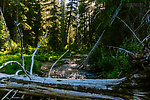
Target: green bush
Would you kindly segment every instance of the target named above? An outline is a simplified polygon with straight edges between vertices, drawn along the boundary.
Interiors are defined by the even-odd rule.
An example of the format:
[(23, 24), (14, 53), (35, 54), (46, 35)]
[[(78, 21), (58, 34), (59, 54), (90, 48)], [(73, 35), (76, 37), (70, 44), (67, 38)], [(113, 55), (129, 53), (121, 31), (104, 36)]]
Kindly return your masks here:
[(105, 57), (101, 59), (99, 59), (98, 64), (98, 66), (103, 70), (101, 71), (108, 72), (109, 72), (113, 70), (116, 65), (116, 63), (115, 59), (114, 59), (110, 57)]
[[(103, 47), (100, 48), (98, 48), (93, 52), (91, 57), (89, 61), (90, 66), (90, 70), (94, 70), (92, 71), (99, 73), (97, 72), (101, 72), (102, 77), (105, 78), (111, 78), (122, 77), (129, 72), (132, 68), (132, 56), (129, 54), (125, 53), (125, 51), (123, 51), (115, 49), (115, 52), (114, 49), (108, 50), (108, 47), (107, 49)], [(123, 43), (120, 47), (125, 49), (131, 52), (136, 53), (140, 52), (141, 50), (141, 46), (137, 46), (139, 45), (135, 40), (131, 39), (125, 39)], [(118, 56), (116, 56), (117, 52), (118, 50)], [(111, 56), (110, 54), (109, 52), (111, 52)]]
[[(89, 62), (91, 63), (89, 63), (91, 67), (90, 70), (93, 70), (94, 73), (101, 73), (101, 76), (104, 78), (113, 78), (117, 76), (118, 74), (118, 70), (119, 72), (118, 67), (119, 69), (118, 63), (116, 59), (112, 57), (106, 52), (109, 52), (104, 49), (106, 48), (97, 48), (92, 54), (92, 55)], [(104, 53), (101, 51), (105, 51)]]
[(125, 38), (122, 45), (120, 47), (125, 49), (131, 52), (135, 53), (139, 53), (141, 51), (142, 47), (139, 43), (139, 42), (136, 41), (138, 40)]
[[(105, 67), (105, 63), (107, 63), (107, 62), (105, 62), (105, 59), (109, 60), (106, 57), (104, 58), (105, 54), (102, 52), (104, 48), (96, 48), (94, 52), (92, 52), (92, 55), (91, 55), (90, 60), (89, 59), (90, 69), (91, 71), (93, 71), (93, 72), (103, 72), (103, 70), (105, 70), (105, 68), (102, 67)], [(107, 55), (107, 54), (106, 55)], [(107, 69), (107, 68), (106, 68)]]

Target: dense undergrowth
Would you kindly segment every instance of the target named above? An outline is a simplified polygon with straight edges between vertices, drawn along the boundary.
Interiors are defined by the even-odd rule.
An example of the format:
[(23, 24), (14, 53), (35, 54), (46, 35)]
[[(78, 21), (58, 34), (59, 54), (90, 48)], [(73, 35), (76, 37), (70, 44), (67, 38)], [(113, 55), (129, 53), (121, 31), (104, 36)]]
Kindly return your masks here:
[[(40, 48), (35, 55), (34, 60), (33, 73), (36, 74), (41, 74), (42, 61), (43, 62), (50, 62), (54, 63), (64, 52), (59, 51), (55, 51), (55, 52), (51, 50), (48, 50), (45, 46), (41, 46)], [(20, 50), (19, 47), (21, 46), (17, 46), (13, 47), (13, 50), (9, 50), (5, 48), (1, 49), (0, 54), (0, 65), (2, 65), (7, 62), (10, 61), (16, 61), (20, 63), (22, 63), (21, 58)], [(27, 48), (24, 48), (24, 53), (23, 51), (24, 55), (23, 53), (25, 64), (25, 68), (28, 72), (30, 69), (30, 68), (32, 60), (32, 55), (35, 50), (35, 48), (30, 47), (32, 46), (27, 46)], [(16, 71), (21, 70), (21, 69), (17, 64), (13, 63), (14, 64), (9, 64), (0, 70), (0, 72), (3, 72), (9, 74), (15, 74)], [(70, 52), (65, 55), (67, 58), (71, 53), (71, 55), (75, 54), (75, 52)], [(63, 63), (64, 62), (63, 60), (59, 60), (59, 62)]]
[[(118, 49), (110, 48), (109, 48), (105, 46), (101, 45), (100, 48), (98, 48), (93, 52), (89, 62), (90, 66), (90, 70), (94, 72), (95, 73), (99, 73), (101, 74), (101, 78), (113, 78), (122, 77), (126, 75), (130, 72), (131, 69), (133, 69), (134, 65), (132, 61), (133, 60), (133, 56), (131, 54), (127, 53), (124, 51)], [(120, 49), (121, 48), (125, 49), (133, 53), (135, 53), (135, 54), (140, 52), (142, 48), (141, 47), (137, 42), (136, 40), (130, 39), (125, 39), (122, 45), (120, 45)]]
[[(35, 55), (34, 62), (33, 73), (36, 74), (40, 74), (41, 70), (40, 67), (41, 69), (42, 63), (40, 62), (53, 62), (57, 60), (60, 56), (62, 53), (63, 52), (58, 52), (48, 51), (50, 52), (42, 53), (44, 52), (39, 52)], [(5, 52), (0, 52), (0, 65), (2, 65), (7, 62), (10, 61), (18, 61), (19, 63), (23, 62), (21, 60), (21, 55), (20, 53), (16, 53), (14, 54), (6, 52), (4, 53)], [(21, 69), (17, 64), (13, 63), (14, 64), (10, 64), (6, 66), (2, 69), (1, 68), (1, 72), (4, 72), (8, 74), (14, 74), (17, 70)], [(33, 52), (31, 51), (29, 52), (27, 53), (29, 54), (26, 54), (22, 55), (24, 56), (25, 63), (25, 67), (27, 70), (28, 72), (29, 70), (31, 65), (32, 59), (32, 54)], [(62, 62), (61, 59), (60, 62)]]
[[(96, 73), (102, 77), (100, 78), (113, 78), (122, 77), (128, 73), (132, 68), (133, 67), (132, 62), (132, 55), (129, 54), (124, 51), (118, 49), (110, 48), (102, 44), (93, 52), (91, 58), (90, 56), (89, 64), (90, 66), (89, 71), (92, 72)], [(63, 53), (64, 52), (56, 51), (56, 52), (49, 50), (45, 47), (47, 46), (41, 46), (37, 53), (36, 53), (34, 62), (33, 73), (36, 74), (40, 74), (41, 72), (42, 62), (55, 62)], [(17, 62), (21, 63), (21, 58), (20, 51), (16, 48), (18, 48), (17, 45), (15, 49), (15, 46), (12, 53), (12, 50), (8, 51), (6, 50), (5, 52), (2, 48), (1, 50), (0, 55), (0, 65), (2, 65), (8, 61), (19, 61)], [(121, 46), (119, 47), (122, 48), (134, 53), (139, 53), (141, 49), (141, 47), (135, 40), (131, 39), (125, 39)], [(24, 50), (24, 56), (25, 64), (25, 68), (29, 71), (32, 59), (32, 53), (34, 52), (35, 48), (30, 47), (32, 46), (27, 46)], [(16, 64), (9, 64), (2, 69), (1, 72), (4, 72), (8, 74), (13, 74), (18, 70), (20, 69), (18, 65)], [(66, 54), (65, 57), (67, 57), (71, 54), (72, 55), (78, 53), (83, 53), (83, 51), (78, 51), (74, 52), (71, 52)], [(63, 61), (62, 60), (58, 61), (63, 63)], [(87, 49), (86, 52), (88, 51)]]

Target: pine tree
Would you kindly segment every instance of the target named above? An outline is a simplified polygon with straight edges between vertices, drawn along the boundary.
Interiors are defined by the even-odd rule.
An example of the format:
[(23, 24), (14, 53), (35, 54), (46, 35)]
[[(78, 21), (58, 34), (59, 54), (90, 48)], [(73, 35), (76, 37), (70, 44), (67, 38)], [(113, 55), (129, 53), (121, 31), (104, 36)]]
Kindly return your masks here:
[(66, 19), (65, 8), (65, 2), (66, 1), (62, 0), (61, 1), (60, 5), (61, 4), (60, 12), (61, 10), (60, 14), (60, 18), (61, 26), (60, 24), (61, 38), (61, 43), (64, 48), (67, 44), (67, 37), (66, 33), (67, 27), (65, 23), (66, 23)]
[(60, 7), (59, 8), (58, 1), (57, 0), (53, 0), (50, 4), (51, 4), (50, 15), (52, 16), (48, 19), (50, 22), (50, 26), (48, 26), (48, 28), (50, 35), (49, 33), (49, 38), (48, 43), (50, 47), (54, 50), (58, 50), (59, 49), (61, 44), (60, 39), (60, 22), (59, 21), (60, 17), (57, 15), (59, 15), (59, 11)]

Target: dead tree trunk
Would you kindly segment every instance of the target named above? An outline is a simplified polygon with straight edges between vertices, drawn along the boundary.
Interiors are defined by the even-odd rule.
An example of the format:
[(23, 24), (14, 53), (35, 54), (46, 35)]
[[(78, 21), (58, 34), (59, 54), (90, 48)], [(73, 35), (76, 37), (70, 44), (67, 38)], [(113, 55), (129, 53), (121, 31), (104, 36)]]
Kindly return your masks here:
[[(105, 32), (107, 31), (108, 27), (106, 27), (106, 28), (101, 35), (95, 44), (92, 49), (89, 53), (85, 60), (84, 59), (83, 65), (79, 66), (79, 68), (81, 68), (86, 67), (86, 66), (88, 63), (90, 57), (92, 53), (98, 46), (99, 45), (102, 38)], [(115, 19), (119, 12), (122, 5), (122, 1), (119, 6), (116, 10), (114, 14), (111, 19), (110, 24), (111, 25), (112, 25)]]
[(47, 78), (35, 76), (31, 76), (32, 80), (29, 79), (29, 78), (22, 75), (9, 75), (0, 73), (0, 90), (5, 91), (12, 91), (12, 88), (14, 91), (18, 90), (17, 93), (33, 95), (38, 96), (48, 97), (52, 96), (64, 98), (77, 99), (98, 99), (102, 98), (113, 99), (119, 99), (119, 97), (108, 96), (106, 91), (111, 91), (111, 87), (108, 86), (114, 86), (118, 84), (126, 78), (118, 79), (80, 79), (76, 80), (72, 79), (61, 79)]

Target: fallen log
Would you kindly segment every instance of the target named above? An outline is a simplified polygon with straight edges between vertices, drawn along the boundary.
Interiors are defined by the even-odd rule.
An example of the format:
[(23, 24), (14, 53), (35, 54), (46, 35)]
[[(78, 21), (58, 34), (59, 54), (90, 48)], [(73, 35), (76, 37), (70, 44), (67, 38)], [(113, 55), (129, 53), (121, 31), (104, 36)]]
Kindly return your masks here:
[[(46, 98), (57, 98), (63, 100), (69, 99), (74, 100), (89, 100), (94, 99), (98, 100), (105, 99), (109, 100), (113, 99), (117, 100), (136, 99), (140, 100), (143, 99), (147, 100), (150, 99), (150, 93), (149, 89), (150, 79), (150, 75), (149, 70), (150, 72), (150, 67), (147, 67), (143, 70), (141, 70), (135, 73), (136, 74), (131, 74), (131, 76), (119, 79), (64, 79), (50, 78), (35, 76), (34, 75), (30, 76), (32, 80), (30, 80), (27, 76), (23, 75), (9, 75), (0, 73), (0, 91), (5, 91), (9, 92), (2, 96), (6, 98), (9, 94), (11, 98), (15, 98), (17, 97), (12, 96), (16, 94), (16, 92), (21, 95), (20, 98), (25, 95), (36, 96)], [(15, 94), (10, 94), (11, 91), (11, 93), (13, 92)]]
[(70, 79), (62, 79), (48, 78), (35, 76), (31, 76), (32, 80), (31, 80), (27, 77), (23, 75), (9, 75), (0, 73), (0, 90), (3, 91), (18, 90), (17, 94), (18, 93), (32, 95), (38, 96), (49, 97), (57, 97), (61, 98), (78, 99), (98, 99), (102, 98), (109, 99), (122, 99), (118, 97), (117, 98), (117, 93), (111, 94), (111, 96), (109, 96), (107, 92), (109, 91), (109, 93), (110, 93), (112, 89), (111, 86), (113, 86), (118, 85), (122, 80), (123, 82), (124, 78), (120, 79), (76, 79), (78, 80)]

